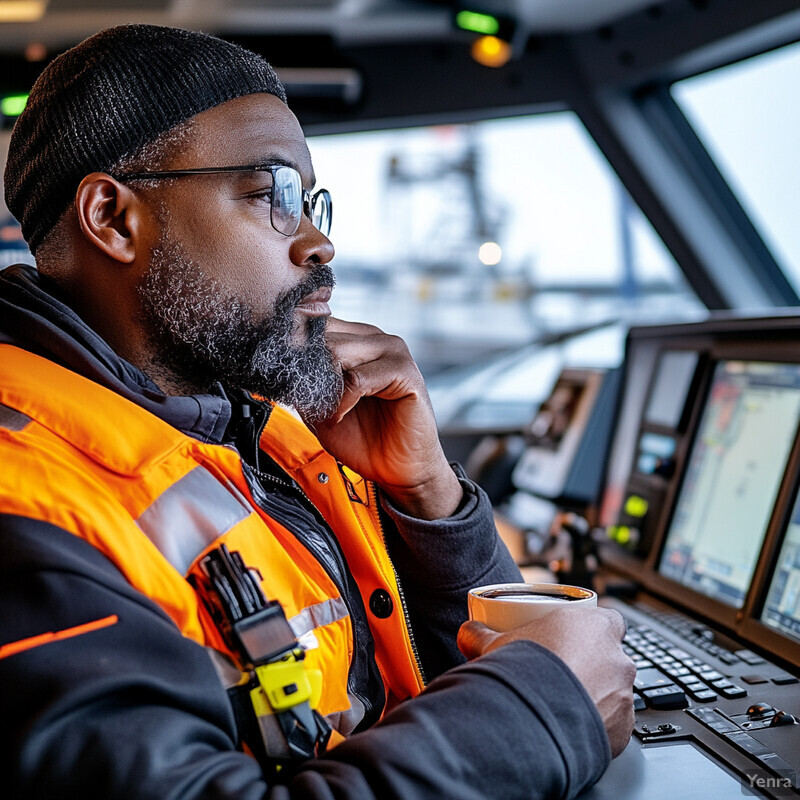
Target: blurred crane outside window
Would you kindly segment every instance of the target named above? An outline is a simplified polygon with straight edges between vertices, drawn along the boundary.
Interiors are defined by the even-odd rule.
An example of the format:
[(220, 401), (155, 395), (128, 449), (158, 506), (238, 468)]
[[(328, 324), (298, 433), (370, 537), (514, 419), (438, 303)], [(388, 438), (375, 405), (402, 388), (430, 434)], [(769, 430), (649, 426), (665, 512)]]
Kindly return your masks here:
[(466, 124), (312, 137), (309, 143), (319, 184), (331, 190), (334, 201), (332, 238), (337, 249), (333, 265), (339, 281), (332, 304), (335, 315), (370, 322), (405, 338), (429, 382), (440, 425), (459, 412), (467, 395), (482, 398), (467, 424), (524, 423), (564, 365), (615, 366), (621, 358), (625, 325), (632, 323), (695, 318), (704, 310), (686, 283), (678, 267), (572, 111)]

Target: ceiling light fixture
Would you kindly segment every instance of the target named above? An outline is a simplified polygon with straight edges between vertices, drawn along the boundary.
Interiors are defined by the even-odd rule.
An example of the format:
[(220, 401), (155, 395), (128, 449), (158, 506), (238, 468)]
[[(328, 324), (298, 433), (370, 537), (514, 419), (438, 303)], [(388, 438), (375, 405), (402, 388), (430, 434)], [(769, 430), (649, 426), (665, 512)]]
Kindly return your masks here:
[(33, 22), (38, 21), (44, 16), (47, 5), (46, 0), (0, 0), (0, 23), (5, 22)]

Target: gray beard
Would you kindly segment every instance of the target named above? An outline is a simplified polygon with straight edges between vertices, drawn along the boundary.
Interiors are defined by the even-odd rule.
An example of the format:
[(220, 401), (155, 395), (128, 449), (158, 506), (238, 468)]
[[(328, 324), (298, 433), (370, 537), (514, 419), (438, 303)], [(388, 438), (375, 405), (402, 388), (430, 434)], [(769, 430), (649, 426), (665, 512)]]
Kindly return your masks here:
[(279, 297), (270, 316), (258, 322), (246, 301), (230, 294), (218, 283), (204, 274), (199, 264), (186, 257), (179, 245), (165, 236), (151, 255), (150, 265), (138, 288), (143, 314), (159, 366), (166, 369), (183, 385), (205, 392), (218, 381), (228, 388), (245, 390), (273, 401), (294, 407), (306, 422), (313, 423), (330, 417), (338, 406), (343, 392), (343, 377), (324, 339), (326, 318), (309, 318), (305, 324), (306, 341), (300, 345), (292, 343), (296, 322), (295, 308), (305, 296), (323, 286), (333, 286), (335, 279), (329, 265), (315, 266), (308, 278)]

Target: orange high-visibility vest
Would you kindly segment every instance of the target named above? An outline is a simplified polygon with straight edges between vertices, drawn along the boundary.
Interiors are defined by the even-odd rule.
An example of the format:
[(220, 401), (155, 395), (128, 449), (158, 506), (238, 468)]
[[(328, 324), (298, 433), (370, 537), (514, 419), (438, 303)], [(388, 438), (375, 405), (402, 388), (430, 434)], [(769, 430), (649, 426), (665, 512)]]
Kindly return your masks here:
[[(151, 598), (171, 617), (184, 636), (225, 655), (231, 656), (218, 630), (187, 578), (197, 571), (206, 552), (224, 543), (260, 572), (265, 596), (281, 603), (296, 635), (306, 645), (308, 666), (323, 672), (323, 694), (317, 709), (346, 734), (360, 721), (358, 699), (348, 696), (347, 679), (353, 648), (353, 628), (348, 610), (335, 584), (309, 550), (288, 530), (257, 506), (245, 480), (240, 457), (233, 448), (196, 441), (120, 395), (52, 362), (11, 345), (0, 345), (0, 511), (51, 523), (91, 543), (115, 564), (134, 588)], [(335, 533), (368, 610), (370, 597), (377, 589), (390, 593), (393, 611), (384, 619), (367, 612), (389, 705), (421, 692), (423, 681), (407, 625), (395, 572), (385, 547), (374, 485), (340, 467), (302, 423), (280, 407), (274, 407), (261, 441), (262, 448), (295, 479)]]

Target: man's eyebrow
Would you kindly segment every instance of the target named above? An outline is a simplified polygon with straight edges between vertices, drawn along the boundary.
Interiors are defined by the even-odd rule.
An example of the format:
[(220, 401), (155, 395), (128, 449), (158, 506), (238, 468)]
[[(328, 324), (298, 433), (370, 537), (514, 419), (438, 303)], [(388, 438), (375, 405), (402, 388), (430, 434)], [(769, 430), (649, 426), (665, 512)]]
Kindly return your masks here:
[(284, 156), (272, 155), (267, 154), (253, 162), (254, 165), (259, 166), (279, 165), (291, 167), (298, 171), (299, 171), (299, 165), (293, 160)]
[[(275, 155), (275, 156), (266, 155), (254, 163), (254, 166), (261, 166), (278, 165), (287, 166), (293, 168), (302, 176), (302, 170), (297, 162), (284, 156)], [(310, 184), (308, 188), (313, 188), (316, 183), (316, 177), (312, 170)]]

